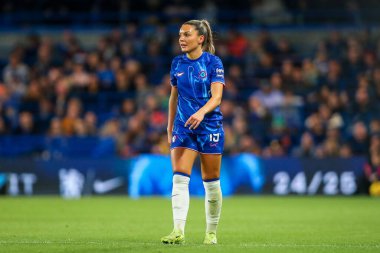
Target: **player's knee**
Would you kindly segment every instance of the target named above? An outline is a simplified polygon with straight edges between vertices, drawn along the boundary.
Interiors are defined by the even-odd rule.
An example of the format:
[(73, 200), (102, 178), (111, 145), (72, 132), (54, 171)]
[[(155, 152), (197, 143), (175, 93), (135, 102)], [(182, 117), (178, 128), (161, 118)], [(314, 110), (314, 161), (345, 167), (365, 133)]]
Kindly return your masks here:
[(220, 175), (219, 176), (219, 172), (216, 171), (214, 172), (215, 171), (211, 172), (204, 173), (203, 180), (208, 180), (219, 179)]
[(173, 173), (185, 174), (186, 175), (190, 176), (191, 172), (191, 170), (189, 169), (178, 167), (174, 167), (173, 169)]

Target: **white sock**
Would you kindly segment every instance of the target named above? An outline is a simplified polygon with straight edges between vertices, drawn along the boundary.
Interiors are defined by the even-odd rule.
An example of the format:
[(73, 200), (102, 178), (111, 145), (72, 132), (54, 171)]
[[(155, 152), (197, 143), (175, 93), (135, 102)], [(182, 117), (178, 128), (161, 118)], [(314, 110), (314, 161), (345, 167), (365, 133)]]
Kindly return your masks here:
[(174, 229), (179, 230), (184, 234), (184, 232), (189, 206), (189, 185), (190, 177), (178, 174), (174, 174), (173, 177), (172, 200), (173, 219), (174, 223)]
[(222, 205), (222, 194), (220, 185), (220, 181), (219, 179), (214, 181), (208, 182), (203, 182), (205, 190), (205, 201), (206, 221), (207, 225), (206, 232), (212, 232), (216, 233), (217, 227), (220, 217)]

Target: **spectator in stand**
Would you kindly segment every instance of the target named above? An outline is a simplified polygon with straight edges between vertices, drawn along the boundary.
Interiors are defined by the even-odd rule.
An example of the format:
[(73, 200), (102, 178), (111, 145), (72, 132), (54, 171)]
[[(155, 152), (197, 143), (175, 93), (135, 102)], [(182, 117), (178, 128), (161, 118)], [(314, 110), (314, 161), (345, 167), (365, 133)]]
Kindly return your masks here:
[(249, 85), (246, 81), (243, 75), (243, 73), (241, 67), (237, 64), (232, 64), (228, 69), (228, 74), (230, 81), (234, 83), (238, 89), (243, 89), (249, 87)]
[(262, 145), (264, 145), (267, 141), (268, 129), (270, 129), (271, 121), (271, 115), (269, 111), (256, 96), (252, 96), (249, 98), (248, 105), (248, 120), (250, 128), (249, 131), (251, 135), (257, 141)]
[(21, 62), (21, 56), (19, 51), (16, 51), (11, 54), (9, 58), (9, 63), (5, 67), (3, 71), (3, 79), (4, 83), (9, 89), (11, 94), (17, 97), (22, 97), (26, 93), (27, 87), (27, 83), (29, 79), (29, 70), (27, 66)]
[(71, 136), (75, 134), (75, 122), (80, 119), (82, 111), (82, 104), (80, 100), (76, 98), (71, 98), (68, 102), (66, 113), (62, 121), (62, 126), (64, 135), (69, 136)]
[(228, 34), (227, 35), (227, 42), (228, 54), (233, 57), (235, 61), (242, 59), (248, 48), (249, 41), (247, 39), (242, 33), (236, 30), (229, 30)]
[(231, 127), (234, 117), (235, 117), (235, 113), (234, 112), (235, 106), (233, 101), (229, 99), (224, 99), (220, 106), (222, 114), (223, 114), (223, 123), (226, 125), (230, 125)]
[(269, 111), (273, 110), (277, 107), (279, 107), (283, 105), (284, 101), (284, 96), (281, 90), (278, 90), (273, 88), (271, 83), (266, 80), (261, 80), (260, 83), (260, 89), (254, 92), (251, 96), (252, 96), (258, 99)]
[(51, 38), (47, 37), (43, 37), (45, 38), (42, 38), (41, 42), (38, 48), (37, 55), (37, 61), (32, 65), (34, 65), (33, 70), (34, 73), (40, 76), (42, 76), (46, 75), (53, 64), (53, 58), (52, 51), (53, 51)]
[(285, 59), (281, 64), (281, 72), (283, 83), (283, 88), (286, 89), (290, 89), (292, 88), (293, 74), (294, 65), (292, 60), (288, 59)]
[(306, 129), (312, 134), (314, 142), (318, 145), (324, 141), (326, 133), (325, 132), (325, 128), (324, 123), (321, 117), (318, 113), (315, 112), (306, 118), (305, 125)]
[(296, 157), (305, 158), (311, 158), (315, 157), (315, 148), (314, 144), (313, 137), (309, 132), (304, 132), (301, 137), (300, 144), (299, 146), (295, 147), (292, 151), (291, 155)]
[(341, 34), (337, 31), (331, 31), (329, 37), (326, 42), (326, 47), (328, 55), (333, 59), (342, 59), (344, 55), (347, 45), (346, 46), (346, 41), (342, 38)]
[(127, 98), (122, 101), (119, 115), (120, 120), (121, 128), (123, 131), (127, 131), (128, 129), (128, 123), (130, 119), (136, 112), (136, 105), (134, 100), (132, 99)]
[(330, 60), (328, 63), (328, 70), (325, 76), (321, 76), (320, 80), (319, 81), (318, 80), (320, 88), (322, 86), (326, 86), (331, 90), (336, 90), (340, 92), (346, 89), (346, 85), (343, 78), (342, 77), (342, 72), (340, 63), (336, 60)]
[(282, 62), (283, 60), (290, 59), (296, 59), (296, 54), (294, 49), (288, 39), (284, 37), (280, 38), (277, 44), (276, 61), (277, 59), (278, 63)]
[(302, 72), (303, 80), (307, 86), (312, 87), (316, 87), (318, 83), (318, 79), (319, 75), (318, 70), (314, 63), (313, 63), (311, 59), (307, 58), (305, 58), (302, 63)]
[(88, 89), (88, 88), (90, 81), (90, 76), (86, 71), (82, 63), (75, 63), (73, 67), (73, 71), (69, 78), (70, 80), (72, 93), (73, 92), (77, 94), (81, 94), (85, 93)]
[(25, 112), (21, 112), (19, 115), (18, 125), (16, 129), (14, 129), (13, 134), (18, 135), (35, 135), (37, 132), (34, 122), (33, 116), (31, 112), (23, 111)]
[(249, 43), (247, 47), (247, 51), (244, 58), (245, 68), (244, 70), (247, 77), (251, 77), (254, 73), (255, 71), (255, 67), (258, 65), (260, 56), (265, 53), (265, 51), (262, 45), (260, 40), (258, 38), (254, 38), (249, 40)]
[(96, 74), (99, 81), (99, 85), (100, 91), (115, 91), (116, 89), (116, 79), (115, 74), (109, 67), (105, 62), (101, 62), (98, 66)]
[(267, 52), (264, 52), (260, 54), (258, 58), (258, 62), (257, 66), (251, 71), (254, 71), (254, 75), (256, 78), (263, 79), (267, 79), (278, 69), (276, 69), (272, 54)]
[(149, 42), (147, 46), (147, 54), (143, 61), (144, 63), (143, 67), (148, 74), (148, 78), (147, 78), (149, 82), (157, 86), (160, 82), (162, 77), (165, 73), (165, 58), (162, 53), (161, 45), (158, 41), (152, 40), (154, 41)]
[(371, 144), (370, 144), (368, 160), (364, 166), (364, 172), (367, 180), (370, 193), (372, 194), (376, 193), (370, 188), (374, 188), (375, 187), (371, 184), (377, 184), (380, 179), (380, 135), (376, 134), (371, 137)]
[(349, 142), (354, 155), (366, 155), (368, 152), (369, 144), (369, 140), (368, 131), (366, 125), (361, 121), (357, 121), (352, 127), (351, 135), (349, 138)]
[(96, 137), (98, 133), (97, 125), (98, 121), (97, 115), (93, 112), (92, 111), (88, 111), (84, 114), (83, 121), (84, 119), (84, 124), (88, 135), (91, 136)]
[(378, 111), (374, 104), (371, 102), (370, 97), (368, 91), (368, 89), (364, 87), (359, 87), (356, 91), (354, 101), (351, 105), (350, 112), (350, 118), (354, 121), (363, 121), (368, 126), (371, 120), (376, 114), (375, 112)]
[(48, 132), (48, 136), (52, 138), (58, 137), (62, 137), (63, 136), (63, 132), (62, 123), (61, 121), (57, 116), (50, 121), (50, 126)]
[(380, 134), (380, 120), (379, 118), (375, 118), (371, 120), (369, 128), (371, 136), (372, 135)]
[(85, 137), (89, 136), (89, 133), (85, 123), (83, 119), (79, 118), (75, 120), (73, 124), (73, 135), (77, 137)]
[(122, 156), (126, 157), (130, 157), (140, 153), (148, 152), (149, 150), (148, 143), (146, 139), (145, 126), (145, 122), (142, 121), (138, 118), (142, 116), (135, 115), (129, 120), (128, 127), (128, 132), (126, 132), (125, 141), (125, 142), (122, 149)]
[(326, 48), (324, 48), (322, 43), (319, 44), (323, 46), (319, 48), (315, 54), (313, 61), (313, 62), (317, 69), (319, 74), (323, 76), (328, 72), (328, 67), (329, 69), (328, 63), (328, 59), (327, 52)]
[(53, 104), (52, 103), (49, 99), (42, 97), (39, 101), (38, 107), (38, 111), (35, 116), (36, 124), (36, 128), (38, 129), (38, 133), (41, 134), (46, 134), (48, 131), (50, 123), (54, 116), (53, 108)]
[(351, 147), (350, 146), (348, 143), (344, 143), (340, 146), (339, 151), (339, 157), (344, 159), (351, 158), (353, 156)]
[(262, 153), (263, 156), (268, 158), (271, 157), (282, 157), (286, 155), (286, 153), (279, 140), (275, 139), (270, 142), (269, 146), (265, 147)]

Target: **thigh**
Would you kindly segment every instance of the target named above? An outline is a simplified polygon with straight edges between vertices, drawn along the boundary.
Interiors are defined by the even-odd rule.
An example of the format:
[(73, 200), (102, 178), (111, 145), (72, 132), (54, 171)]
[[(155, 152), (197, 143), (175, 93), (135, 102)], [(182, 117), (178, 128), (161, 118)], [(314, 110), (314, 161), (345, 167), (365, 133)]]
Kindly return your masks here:
[(183, 148), (185, 148), (193, 150), (199, 152), (197, 144), (197, 135), (196, 135), (192, 133), (173, 133), (171, 142), (170, 147), (170, 149)]
[(180, 147), (176, 148), (171, 149), (171, 157), (173, 172), (178, 172), (185, 173), (189, 175), (191, 175), (192, 168), (195, 160), (198, 154), (199, 153), (191, 149)]
[(201, 165), (202, 175), (202, 179), (205, 180), (215, 179), (220, 177), (220, 172), (222, 155), (220, 154), (202, 154), (200, 155)]

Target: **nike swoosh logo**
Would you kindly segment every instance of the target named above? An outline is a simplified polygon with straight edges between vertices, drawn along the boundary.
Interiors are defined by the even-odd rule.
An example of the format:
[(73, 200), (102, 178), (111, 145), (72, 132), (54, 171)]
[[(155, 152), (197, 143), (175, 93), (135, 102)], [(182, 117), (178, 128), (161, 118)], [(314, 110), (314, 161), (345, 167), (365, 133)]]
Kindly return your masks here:
[(93, 187), (93, 188), (96, 193), (100, 193), (100, 194), (108, 192), (116, 188), (121, 186), (123, 183), (123, 178), (121, 177), (116, 177), (118, 178), (113, 178), (105, 181), (95, 180)]
[(178, 196), (180, 194), (175, 194), (173, 195), (171, 196), (173, 197)]
[(209, 203), (216, 203), (218, 201), (216, 200), (208, 200)]
[(183, 75), (185, 73), (183, 72), (179, 72), (181, 73), (177, 73), (178, 78), (179, 77)]

